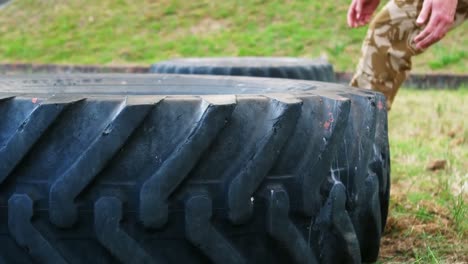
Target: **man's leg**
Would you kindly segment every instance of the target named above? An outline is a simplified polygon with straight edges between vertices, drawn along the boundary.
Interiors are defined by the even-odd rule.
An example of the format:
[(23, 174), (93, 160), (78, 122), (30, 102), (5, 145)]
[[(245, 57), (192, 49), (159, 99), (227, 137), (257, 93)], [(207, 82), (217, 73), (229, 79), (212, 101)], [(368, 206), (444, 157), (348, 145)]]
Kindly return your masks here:
[[(382, 92), (387, 97), (387, 108), (390, 109), (394, 98), (399, 88), (406, 79), (408, 74), (411, 69), (411, 57), (420, 54), (424, 50), (419, 50), (413, 45), (412, 39), (423, 29), (416, 24), (416, 20), (422, 7), (423, 0), (391, 0), (377, 15), (370, 24), (368, 32), (362, 48), (362, 56), (359, 62), (356, 73), (351, 81), (351, 85), (359, 88), (370, 89)], [(459, 0), (454, 26), (462, 23), (468, 16), (468, 0)]]

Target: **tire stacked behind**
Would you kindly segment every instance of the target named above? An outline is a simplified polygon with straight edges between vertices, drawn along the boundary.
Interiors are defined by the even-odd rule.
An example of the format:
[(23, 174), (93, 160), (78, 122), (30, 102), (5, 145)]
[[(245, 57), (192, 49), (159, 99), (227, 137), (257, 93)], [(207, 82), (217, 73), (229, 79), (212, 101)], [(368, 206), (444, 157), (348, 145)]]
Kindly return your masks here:
[(335, 78), (332, 65), (322, 59), (308, 59), (273, 57), (233, 57), (231, 58), (189, 58), (169, 60), (160, 62), (151, 66), (150, 71), (152, 73), (181, 74), (225, 75), (279, 78), (297, 79), (333, 82)]

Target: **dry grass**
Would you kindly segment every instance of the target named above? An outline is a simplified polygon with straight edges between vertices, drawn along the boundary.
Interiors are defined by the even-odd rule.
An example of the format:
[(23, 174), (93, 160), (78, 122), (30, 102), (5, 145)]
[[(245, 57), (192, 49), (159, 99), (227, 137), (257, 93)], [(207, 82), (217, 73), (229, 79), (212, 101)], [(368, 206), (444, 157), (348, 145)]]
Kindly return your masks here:
[[(468, 88), (455, 91), (439, 91), (403, 90), (399, 95), (389, 116), (389, 128), (392, 156), (392, 173), (391, 210), (385, 236), (382, 241), (381, 258), (382, 263), (468, 263), (468, 221), (467, 216), (468, 188), (468, 124), (466, 117), (468, 110)], [(444, 160), (446, 164), (445, 168), (433, 171), (427, 169), (427, 165), (435, 160)]]

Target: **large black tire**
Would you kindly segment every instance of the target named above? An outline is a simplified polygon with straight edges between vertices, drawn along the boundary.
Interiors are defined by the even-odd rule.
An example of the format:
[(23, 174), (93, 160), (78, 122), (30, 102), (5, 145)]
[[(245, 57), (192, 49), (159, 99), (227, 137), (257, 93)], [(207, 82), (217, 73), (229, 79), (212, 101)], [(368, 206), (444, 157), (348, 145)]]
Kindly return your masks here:
[(151, 66), (150, 73), (190, 74), (224, 75), (280, 78), (297, 79), (333, 82), (335, 78), (332, 65), (323, 59), (306, 59), (282, 57), (234, 57), (230, 58), (189, 58), (169, 60), (160, 62)]
[(2, 8), (6, 6), (10, 1), (11, 0), (0, 0), (0, 8)]
[[(337, 159), (340, 163), (340, 168), (345, 168), (346, 172), (344, 176), (351, 185), (347, 191), (348, 196), (347, 204), (348, 208), (355, 207), (352, 211), (358, 215), (353, 215), (353, 220), (356, 227), (362, 229), (358, 233), (364, 237), (360, 237), (362, 256), (365, 261), (376, 259), (378, 252), (378, 245), (375, 241), (380, 240), (381, 233), (375, 230), (369, 231), (365, 223), (361, 221), (359, 208), (363, 206), (355, 198), (357, 185), (370, 184), (377, 184), (371, 182), (355, 179), (355, 172), (363, 175), (364, 171), (356, 172), (353, 166), (354, 162), (348, 163), (348, 159), (368, 159), (370, 166), (370, 172), (377, 175), (379, 187), (379, 205), (374, 204), (373, 207), (380, 207), (381, 212), (380, 216), (374, 215), (374, 218), (381, 218), (381, 225), (374, 228), (383, 230), (386, 224), (390, 195), (390, 161), (386, 117), (373, 116), (377, 113), (370, 113), (368, 109), (360, 107), (364, 105), (356, 105), (351, 111), (355, 112), (347, 130), (345, 140), (364, 136), (363, 141), (369, 141), (374, 147), (366, 149), (372, 153), (365, 152), (361, 157), (362, 149), (356, 145), (342, 144)], [(334, 81), (333, 66), (322, 59), (313, 60), (294, 58), (281, 58), (245, 57), (243, 58), (193, 58), (164, 61), (152, 66), (149, 72), (158, 73), (174, 73), (197, 74), (228, 75), (285, 78), (294, 79), (325, 81), (329, 82)], [(366, 138), (367, 135), (363, 133), (369, 124), (366, 119), (373, 118), (377, 120), (374, 128), (377, 132), (375, 138)], [(369, 236), (375, 236), (372, 241)], [(362, 167), (363, 171), (368, 169)], [(385, 106), (377, 106), (382, 108)]]
[[(273, 79), (166, 75), (84, 75), (71, 76), (0, 77), (0, 111), (2, 115), (0, 126), (0, 263), (322, 263), (358, 263), (377, 259), (382, 223), (387, 208), (381, 208), (382, 194), (388, 186), (388, 168), (383, 166), (381, 160), (388, 156), (388, 149), (374, 149), (375, 141), (387, 139), (385, 98), (380, 94), (327, 83)], [(375, 151), (381, 159), (372, 158)]]

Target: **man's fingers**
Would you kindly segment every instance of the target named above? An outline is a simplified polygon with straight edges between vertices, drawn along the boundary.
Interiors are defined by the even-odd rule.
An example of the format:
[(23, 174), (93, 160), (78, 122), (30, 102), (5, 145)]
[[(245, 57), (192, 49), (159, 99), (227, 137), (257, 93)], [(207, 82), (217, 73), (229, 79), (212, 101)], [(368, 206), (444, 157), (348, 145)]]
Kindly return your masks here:
[(414, 38), (414, 42), (417, 48), (424, 49), (443, 38), (450, 28), (453, 22), (454, 17), (454, 13), (456, 10), (457, 4), (457, 0), (424, 0), (423, 3), (422, 9), (416, 21), (417, 24), (420, 25), (427, 24), (423, 30)]
[(414, 38), (414, 42), (417, 43), (426, 38), (431, 32), (432, 30), (433, 32), (433, 28), (429, 28), (429, 26), (428, 26)]
[(357, 20), (361, 20), (362, 15), (362, 11), (363, 5), (364, 4), (362, 0), (355, 0), (356, 6), (355, 4), (356, 14), (356, 18)]
[(370, 19), (371, 21), (372, 14), (366, 14), (363, 19), (364, 23), (367, 23), (365, 24), (369, 23)]
[(417, 48), (426, 48), (443, 38), (450, 28), (451, 23), (448, 19), (444, 20), (439, 17), (431, 17), (430, 21), (423, 31), (417, 35), (414, 39)]
[(355, 8), (356, 4), (356, 1), (353, 1), (349, 8), (348, 13), (347, 20), (348, 24), (350, 27), (354, 27), (355, 25), (356, 12)]
[(365, 5), (363, 0), (354, 0), (351, 4), (348, 10), (347, 18), (347, 22), (350, 27), (357, 27), (366, 25), (370, 20), (372, 16), (372, 14), (374, 10), (368, 10), (369, 8), (365, 6), (363, 5)]
[(428, 0), (427, 0), (423, 2), (423, 4), (422, 9), (416, 21), (417, 24), (419, 25), (423, 25), (428, 19), (431, 11), (432, 5), (432, 1)]
[(423, 39), (418, 42), (416, 46), (419, 49), (425, 49), (442, 39), (445, 35), (446, 31), (444, 26), (440, 25), (441, 26), (438, 26), (436, 30), (435, 30)]
[(424, 39), (433, 32), (437, 29), (438, 24), (437, 17), (431, 17), (430, 21), (429, 22), (422, 32), (421, 32), (414, 38), (414, 42), (418, 43), (419, 42)]
[(356, 13), (356, 19), (359, 20), (361, 19), (363, 6), (363, 1), (361, 0), (356, 0), (356, 7), (355, 5)]
[(435, 35), (436, 34), (432, 33), (425, 38), (419, 42), (417, 43), (416, 47), (419, 49), (425, 49), (431, 45), (439, 40)]
[(370, 18), (370, 16), (368, 15), (362, 15), (360, 19), (357, 22), (359, 27), (360, 26), (364, 26), (369, 22)]

